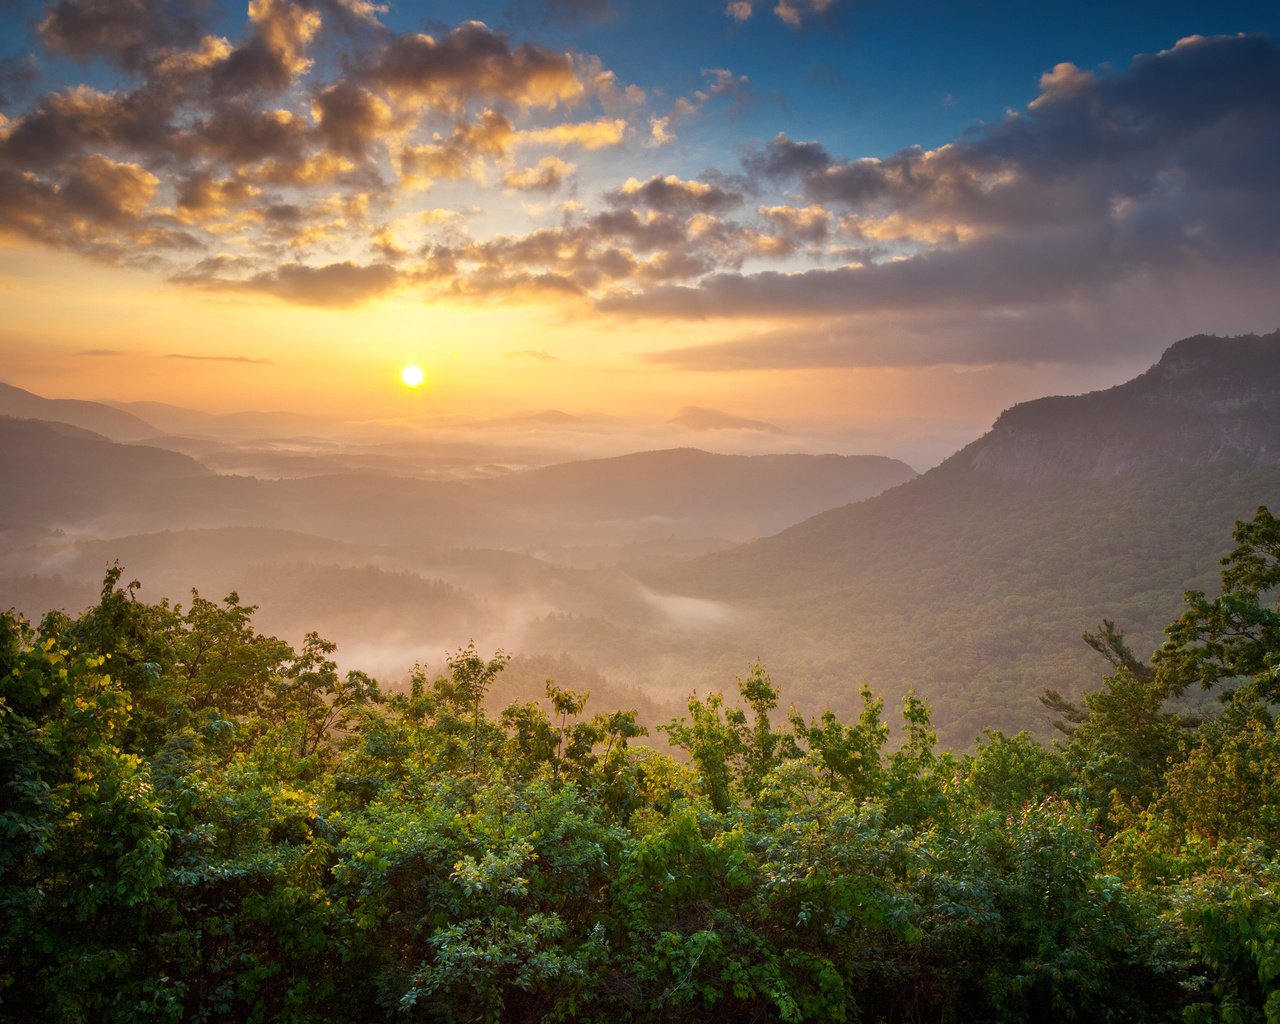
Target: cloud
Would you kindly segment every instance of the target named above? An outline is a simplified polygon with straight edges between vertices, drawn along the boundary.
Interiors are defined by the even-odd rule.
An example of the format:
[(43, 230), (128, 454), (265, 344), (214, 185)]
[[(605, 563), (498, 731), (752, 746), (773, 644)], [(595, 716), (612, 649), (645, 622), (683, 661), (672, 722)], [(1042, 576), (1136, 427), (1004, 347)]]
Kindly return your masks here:
[(834, 161), (819, 142), (796, 142), (788, 138), (785, 134), (779, 133), (764, 146), (763, 150), (748, 155), (743, 161), (745, 169), (754, 177), (763, 177), (774, 181), (783, 180), (824, 170)]
[(313, 115), (317, 123), (317, 132), (332, 152), (357, 158), (363, 158), (371, 144), (382, 137), (394, 121), (389, 105), (372, 92), (348, 81), (341, 81), (322, 91), (313, 102)]
[(493, 111), (485, 111), (476, 122), (457, 122), (448, 137), (432, 144), (405, 147), (398, 154), (399, 173), (401, 182), (412, 187), (429, 187), (436, 179), (456, 180), (468, 177), (479, 178), (484, 159), (504, 156), (515, 135), (512, 124), (505, 116)]
[[(1042, 79), (1042, 92), (1028, 108), (936, 150), (907, 149), (884, 159), (840, 160), (819, 144), (777, 137), (743, 162), (757, 182), (786, 181), (810, 203), (809, 207), (761, 206), (760, 216), (773, 222), (775, 240), (808, 230), (815, 242), (843, 237), (852, 243), (844, 266), (757, 272), (717, 271), (697, 281), (604, 296), (601, 307), (621, 313), (667, 317), (785, 317), (813, 322), (849, 317), (836, 332), (798, 328), (783, 337), (745, 338), (724, 347), (700, 346), (652, 358), (688, 366), (860, 365), (863, 359), (949, 362), (950, 331), (923, 332), (909, 347), (877, 356), (857, 339), (885, 316), (930, 316), (935, 327), (991, 307), (1022, 317), (1024, 326), (1064, 303), (1117, 304), (1125, 292), (1145, 295), (1152, 280), (1187, 289), (1227, 288), (1239, 274), (1264, 278), (1280, 269), (1280, 198), (1273, 186), (1280, 172), (1280, 46), (1263, 36), (1187, 40), (1167, 52), (1137, 58), (1127, 71), (1093, 75), (1060, 65)], [(959, 361), (995, 359), (991, 350), (969, 343)], [(1023, 338), (1021, 352), (1034, 351), (1035, 339)], [(805, 225), (800, 210), (816, 211)]]
[(720, 213), (742, 204), (743, 196), (717, 186), (694, 180), (682, 180), (673, 175), (655, 176), (643, 182), (631, 177), (618, 189), (607, 194), (605, 198), (612, 205), (640, 205), (665, 213)]
[[(614, 116), (519, 125), (528, 113), (587, 103), (599, 92), (631, 99), (599, 61), (514, 42), (478, 22), (466, 22), (436, 35), (392, 33), (378, 21), (386, 7), (363, 0), (251, 0), (240, 37), (230, 40), (209, 34), (201, 19), (211, 11), (205, 0), (58, 0), (43, 14), (35, 33), (48, 51), (80, 58), (104, 58), (130, 71), (138, 83), (109, 90), (76, 84), (40, 97), (20, 116), (0, 122), (0, 177), (15, 186), (0, 202), (0, 232), (106, 259), (165, 260), (164, 249), (203, 247), (211, 253), (232, 247), (260, 267), (284, 243), (299, 266), (323, 263), (297, 257), (345, 232), (347, 243), (358, 242), (366, 219), (356, 205), (392, 211), (401, 198), (395, 187), (427, 188), (437, 181), (492, 181), (488, 169), (515, 145), (596, 148), (620, 144), (627, 121)], [(508, 187), (549, 191), (563, 179), (569, 164), (545, 158), (524, 176), (512, 171)], [(325, 31), (342, 36), (344, 61), (316, 67)], [(123, 171), (106, 182), (107, 166), (134, 168), (138, 189), (126, 196)], [(371, 250), (383, 244), (379, 227), (370, 225), (362, 242)], [(154, 251), (139, 253), (143, 214)], [(109, 209), (113, 197), (127, 204)]]
[(172, 278), (175, 282), (213, 290), (266, 294), (291, 304), (327, 308), (347, 308), (361, 305), (394, 289), (400, 282), (400, 274), (388, 264), (359, 265), (349, 261), (316, 267), (299, 264), (286, 264), (270, 271), (260, 272), (246, 278), (224, 277), (224, 272), (235, 267), (234, 261), (224, 259), (204, 262), (186, 273)]
[(112, 262), (149, 263), (163, 250), (183, 250), (199, 247), (195, 237), (168, 224), (150, 208), (160, 180), (138, 164), (117, 161), (93, 153), (60, 183), (52, 183), (0, 166), (0, 236), (16, 237), (52, 246), (76, 250)]
[(270, 365), (274, 361), (263, 358), (254, 358), (241, 355), (206, 355), (182, 353), (167, 353), (164, 358), (171, 359), (199, 361), (227, 362), (260, 365)]
[[(519, 41), (478, 21), (402, 34), (381, 23), (382, 8), (365, 0), (253, 0), (241, 27), (206, 24), (204, 0), (58, 0), (33, 22), (41, 68), (68, 67), (49, 53), (128, 68), (37, 96), (0, 126), (0, 234), (113, 262), (143, 262), (177, 282), (313, 305), (352, 306), (405, 286), (431, 296), (573, 304), (622, 318), (764, 317), (794, 333), (783, 340), (746, 334), (719, 350), (692, 348), (674, 363), (793, 365), (859, 359), (865, 326), (891, 316), (972, 322), (986, 305), (1033, 322), (1065, 303), (1098, 304), (1164, 279), (1197, 296), (1280, 268), (1280, 46), (1269, 37), (1190, 38), (1118, 70), (1061, 63), (1044, 71), (1038, 94), (1025, 108), (929, 150), (915, 147), (875, 158), (836, 153), (821, 142), (777, 135), (731, 166), (683, 177), (663, 168), (661, 146), (752, 100), (751, 82), (727, 68), (703, 68), (701, 88), (654, 107), (660, 93), (623, 85), (597, 58)], [(593, 192), (556, 206), (526, 204), (522, 223), (516, 193), (555, 193), (574, 175), (593, 183)], [(921, 328), (898, 351), (945, 362), (947, 330)], [(769, 3), (776, 16), (807, 22), (831, 10), (813, 0)], [(589, 17), (603, 5), (563, 0), (562, 15)], [(807, 325), (821, 324), (827, 341), (802, 340)], [(431, 188), (434, 211), (424, 217), (421, 190)], [(964, 358), (987, 358), (975, 343)]]
[(1106, 355), (1099, 347), (1081, 344), (1086, 325), (1068, 311), (1060, 310), (1016, 314), (978, 310), (952, 314), (944, 322), (930, 316), (896, 313), (889, 317), (848, 317), (821, 320), (779, 330), (749, 334), (729, 340), (648, 352), (641, 357), (647, 362), (695, 371), (722, 372), (773, 370), (902, 367), (917, 368), (936, 365), (984, 366), (993, 364), (1062, 361), (1064, 351), (1073, 359), (1096, 361)]
[(78, 351), (76, 355), (91, 357), (112, 357), (125, 354), (122, 351), (113, 349), (103, 348), (95, 348)]
[(589, 122), (564, 123), (545, 128), (525, 130), (517, 135), (514, 140), (517, 145), (551, 145), (559, 147), (577, 146), (587, 150), (595, 150), (619, 145), (626, 136), (627, 122), (620, 118), (603, 118)]
[(87, 150), (110, 147), (130, 149), (144, 156), (163, 151), (167, 141), (166, 126), (171, 115), (170, 103), (150, 91), (127, 94), (105, 93), (87, 86), (77, 86), (41, 98), (31, 112), (7, 125), (0, 139), (0, 164), (38, 171), (61, 168), (69, 159), (77, 158)]
[(801, 208), (783, 204), (770, 206), (762, 205), (756, 209), (760, 217), (769, 227), (772, 233), (762, 236), (765, 243), (763, 250), (766, 254), (778, 256), (789, 256), (802, 246), (819, 247), (834, 234), (833, 217), (827, 209), (816, 204)]
[(519, 191), (528, 191), (549, 193), (555, 191), (576, 168), (574, 164), (566, 162), (554, 156), (548, 156), (540, 160), (536, 166), (508, 171), (503, 178), (503, 186)]
[(421, 33), (397, 37), (387, 46), (367, 74), (369, 82), (389, 91), (396, 97), (455, 110), (467, 99), (477, 96), (498, 97), (525, 107), (554, 108), (582, 97), (587, 90), (569, 55), (526, 43), (512, 49), (506, 38), (477, 21), (463, 23), (441, 38)]
[(202, 17), (208, 4), (184, 0), (56, 0), (47, 9), (37, 28), (41, 41), (56, 53), (77, 58), (103, 57), (128, 70), (138, 70), (159, 50), (192, 44), (198, 37)]

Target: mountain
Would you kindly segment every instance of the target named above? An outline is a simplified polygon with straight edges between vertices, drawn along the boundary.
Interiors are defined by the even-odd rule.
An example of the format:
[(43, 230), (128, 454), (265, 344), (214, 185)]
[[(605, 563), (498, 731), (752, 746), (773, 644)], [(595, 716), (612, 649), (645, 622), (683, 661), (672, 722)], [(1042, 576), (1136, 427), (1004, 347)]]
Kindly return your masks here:
[(857, 501), (911, 479), (916, 472), (898, 460), (880, 456), (807, 455), (795, 454), (746, 456), (714, 454), (691, 448), (636, 453), (612, 458), (579, 461), (530, 470), (476, 483), (474, 489), (516, 507), (522, 516), (538, 518), (545, 522), (578, 523), (595, 530), (610, 523), (630, 525), (624, 540), (638, 540), (637, 523), (647, 535), (702, 533), (743, 539), (777, 531), (820, 510)]
[(688, 449), (566, 464), (473, 481), (421, 479), (384, 472), (325, 473), (277, 480), (215, 473), (195, 458), (169, 449), (113, 443), (101, 435), (50, 422), (8, 419), (0, 423), (0, 467), (25, 486), (11, 489), (0, 507), (0, 528), (48, 521), (105, 536), (155, 531), (228, 527), (263, 527), (295, 531), (355, 544), (495, 547), (620, 546), (671, 539), (710, 538), (721, 544), (767, 534), (820, 510), (879, 491), (914, 474), (905, 464), (877, 457), (805, 456), (724, 456)]
[(119, 444), (98, 433), (67, 424), (0, 416), (0, 477), (10, 483), (0, 493), (0, 528), (87, 522), (122, 503), (131, 504), (135, 495), (154, 487), (175, 488), (213, 475), (210, 470), (195, 460), (175, 452), (138, 444)]
[(0, 416), (51, 421), (73, 425), (105, 436), (116, 441), (138, 441), (161, 433), (152, 424), (129, 412), (98, 402), (68, 399), (47, 399), (7, 383), (0, 383)]
[[(235, 589), (246, 602), (260, 605), (259, 626), (298, 641), (307, 629), (318, 629), (367, 667), (393, 673), (464, 644), (467, 639), (531, 656), (570, 654), (547, 626), (605, 621), (605, 635), (681, 636), (692, 604), (670, 601), (636, 581), (624, 568), (721, 548), (912, 477), (913, 470), (893, 460), (869, 457), (807, 456), (738, 457), (688, 450), (650, 452), (471, 480), (430, 480), (388, 473), (352, 472), (269, 479), (215, 473), (195, 457), (156, 447), (120, 444), (76, 427), (43, 421), (0, 419), (0, 474), (20, 484), (0, 492), (0, 603), (36, 615), (51, 607), (82, 608), (94, 598), (105, 568), (118, 560), (149, 597), (188, 601), (192, 586), (214, 599)], [(203, 458), (228, 454), (221, 445), (196, 444), (188, 449)], [(628, 668), (613, 675), (622, 684), (633, 677)], [(389, 451), (382, 456), (394, 468), (402, 458)]]
[(1235, 520), (1250, 517), (1259, 504), (1280, 507), (1280, 336), (1280, 332), (1263, 337), (1191, 338), (1172, 346), (1149, 372), (1105, 392), (1027, 402), (1002, 414), (991, 431), (924, 475), (865, 501), (826, 512), (763, 540), (650, 573), (646, 582), (659, 589), (733, 608), (743, 625), (725, 644), (748, 642), (792, 696), (847, 711), (864, 681), (893, 697), (914, 685), (933, 705), (941, 737), (955, 745), (967, 745), (984, 725), (1012, 730), (1047, 726), (1035, 698), (1046, 685), (1074, 692), (1095, 685), (1105, 665), (1079, 640), (1107, 616), (1129, 632), (1138, 651), (1152, 649), (1187, 588), (1212, 588)]
[(252, 411), (216, 414), (160, 402), (138, 402), (107, 402), (106, 406), (142, 418), (159, 429), (151, 432), (185, 435), (234, 441), (272, 437), (307, 436), (330, 436), (339, 428), (335, 421), (320, 416), (280, 411)]
[(1004, 480), (1029, 482), (1053, 477), (1095, 479), (1126, 476), (1150, 467), (1202, 465), (1229, 460), (1255, 468), (1280, 464), (1280, 446), (1275, 417), (1280, 407), (1280, 333), (1224, 339), (1201, 335), (1175, 343), (1151, 369), (1125, 384), (1083, 396), (1047, 398), (1021, 404), (1003, 413), (989, 433), (956, 456), (977, 470)]

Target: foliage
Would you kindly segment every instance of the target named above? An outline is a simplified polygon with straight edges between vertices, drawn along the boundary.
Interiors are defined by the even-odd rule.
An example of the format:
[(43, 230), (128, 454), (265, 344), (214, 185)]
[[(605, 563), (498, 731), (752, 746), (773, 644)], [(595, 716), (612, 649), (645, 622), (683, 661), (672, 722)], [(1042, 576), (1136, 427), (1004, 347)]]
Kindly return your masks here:
[[(1280, 1021), (1280, 745), (1269, 685), (1279, 650), (1266, 603), (1275, 581), (1275, 519), (1261, 509), (1225, 565), (1223, 598), (1191, 594), (1154, 667), (1137, 659), (1112, 621), (1086, 639), (1114, 669), (1082, 702), (1048, 699), (1069, 733), (1060, 747), (992, 731), (965, 757), (938, 751), (929, 708), (909, 692), (896, 728), (868, 688), (856, 719), (778, 711), (778, 690), (759, 664), (738, 684), (737, 699), (691, 697), (687, 716), (663, 726), (675, 756), (636, 743), (645, 733), (632, 710), (587, 714), (588, 695), (547, 682), (545, 703), (529, 700), (492, 715), (485, 704), (507, 659), (462, 648), (435, 679), (417, 670), (403, 692), (388, 693), (363, 672), (339, 672), (334, 645), (310, 633), (299, 650), (256, 632), (240, 600), (147, 605), (113, 568), (96, 605), (77, 618), (51, 613), (38, 625), (0, 615), (0, 1013), (2, 1021), (683, 1021), (709, 1017), (769, 1021)], [(1218, 716), (1191, 720), (1166, 704), (1184, 679), (1234, 685)]]

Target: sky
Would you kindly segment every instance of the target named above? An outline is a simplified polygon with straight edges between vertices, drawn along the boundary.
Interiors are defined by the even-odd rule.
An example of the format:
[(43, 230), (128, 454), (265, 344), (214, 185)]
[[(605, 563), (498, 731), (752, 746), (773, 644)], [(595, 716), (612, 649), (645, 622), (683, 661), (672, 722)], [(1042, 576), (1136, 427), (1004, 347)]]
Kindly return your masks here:
[[(753, 432), (768, 447), (883, 452), (926, 466), (985, 430), (1004, 407), (1032, 397), (1102, 388), (1133, 376), (1180, 337), (1280, 329), (1280, 12), (1273, 2), (1036, 4), (955, 0), (681, 0), (384, 4), (363, 0), (62, 0), (0, 3), (0, 379), (50, 397), (162, 401), (213, 411), (284, 408), (371, 422), (491, 420), (541, 410), (689, 424), (705, 448), (731, 447)], [(405, 365), (421, 366), (427, 382), (410, 393), (398, 376)]]

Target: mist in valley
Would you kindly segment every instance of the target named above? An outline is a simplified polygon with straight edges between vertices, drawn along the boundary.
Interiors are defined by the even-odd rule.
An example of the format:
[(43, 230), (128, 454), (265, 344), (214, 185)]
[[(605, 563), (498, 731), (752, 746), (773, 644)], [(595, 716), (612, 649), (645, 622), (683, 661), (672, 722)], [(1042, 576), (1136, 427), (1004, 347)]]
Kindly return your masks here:
[(904, 462), (884, 457), (797, 454), (817, 442), (770, 424), (699, 408), (650, 424), (551, 413), (448, 426), (333, 422), (291, 414), (212, 415), (157, 403), (60, 405), (10, 388), (0, 412), (38, 415), (0, 419), (6, 473), (25, 482), (1, 500), (0, 603), (36, 618), (51, 607), (77, 612), (95, 601), (106, 569), (119, 563), (144, 600), (190, 605), (193, 590), (214, 601), (232, 594), (257, 608), (255, 627), (297, 645), (312, 630), (337, 643), (340, 666), (370, 672), (392, 688), (404, 684), (415, 665), (435, 672), (464, 644), (514, 655), (494, 698), (537, 699), (547, 678), (591, 692), (593, 708), (636, 706), (651, 725), (680, 711), (690, 690), (724, 687), (753, 663), (747, 619), (733, 600), (684, 596), (641, 580), (666, 565), (750, 542), (832, 507), (872, 496), (916, 475)]

